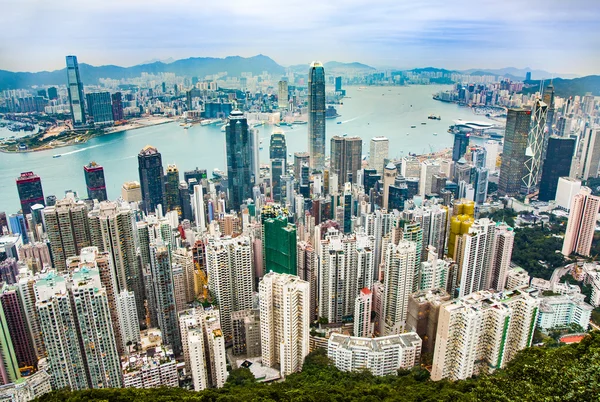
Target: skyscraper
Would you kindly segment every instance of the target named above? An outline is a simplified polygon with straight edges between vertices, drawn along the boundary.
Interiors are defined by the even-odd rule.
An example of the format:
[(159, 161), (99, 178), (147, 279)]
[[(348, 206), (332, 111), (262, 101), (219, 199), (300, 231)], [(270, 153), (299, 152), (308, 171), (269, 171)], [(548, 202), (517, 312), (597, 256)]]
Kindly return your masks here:
[(523, 183), (522, 179), (525, 175), (525, 162), (527, 158), (526, 153), (529, 132), (531, 120), (531, 111), (526, 109), (521, 108), (519, 109), (508, 109), (506, 128), (504, 140), (504, 145), (498, 187), (498, 193), (501, 195), (515, 195), (519, 193)]
[(384, 171), (383, 184), (382, 208), (386, 210), (389, 208), (389, 192), (390, 188), (395, 182), (397, 175), (397, 166), (390, 162), (386, 166)]
[(265, 275), (259, 285), (260, 315), (262, 359), (263, 364), (270, 367), (279, 364), (282, 377), (301, 370), (304, 360), (309, 351), (309, 328), (310, 324), (309, 313), (310, 304), (309, 295), (309, 284), (295, 276), (270, 272)]
[(513, 228), (504, 223), (499, 222), (495, 224), (494, 235), (494, 240), (490, 262), (491, 265), (485, 287), (487, 289), (493, 289), (498, 291), (502, 291), (506, 282), (506, 278), (510, 267), (515, 234)]
[(528, 136), (528, 141), (526, 150), (525, 173), (522, 182), (526, 189), (528, 194), (534, 192), (538, 185), (544, 162), (547, 143), (547, 136), (545, 132), (547, 112), (547, 104), (537, 99), (533, 104), (530, 128)]
[(242, 203), (249, 198), (252, 198), (252, 188), (255, 182), (255, 178), (253, 175), (253, 166), (254, 160), (252, 138), (251, 132), (249, 132), (247, 120), (242, 112), (235, 110), (230, 113), (228, 124), (226, 126), (226, 150), (229, 202), (230, 209), (239, 210)]
[(289, 104), (288, 103), (288, 82), (283, 80), (282, 80), (278, 82), (278, 106), (280, 109), (284, 109), (288, 108)]
[(296, 226), (288, 222), (287, 217), (279, 216), (280, 217), (271, 218), (264, 221), (264, 239), (266, 272), (273, 272), (297, 275), (296, 238)]
[(173, 210), (180, 209), (179, 204), (179, 170), (175, 164), (168, 164), (165, 179), (165, 204), (166, 209), (165, 212)]
[(40, 177), (32, 172), (24, 172), (16, 179), (16, 183), (20, 201), (23, 214), (27, 214), (31, 213), (31, 206), (38, 204), (45, 205), (45, 201)]
[[(11, 375), (15, 374), (11, 371), (17, 367), (33, 367), (37, 366), (37, 356), (26, 319), (27, 313), (18, 293), (18, 287), (5, 284), (0, 289), (0, 325), (0, 353), (2, 356), (2, 363), (7, 370), (3, 371)], [(10, 345), (5, 337), (5, 332), (7, 328), (8, 330), (17, 365), (12, 367)]]
[(548, 86), (544, 92), (543, 97), (543, 101), (548, 107), (547, 111), (546, 126), (547, 135), (553, 135), (553, 127), (555, 111), (555, 96), (554, 87), (551, 80), (551, 82)]
[(161, 155), (155, 147), (148, 145), (142, 149), (138, 155), (138, 162), (140, 182), (142, 193), (142, 209), (146, 214), (153, 213), (158, 205), (165, 205), (164, 188), (164, 177)]
[(319, 62), (313, 62), (310, 66), (308, 76), (308, 137), (310, 160), (310, 167), (314, 170), (322, 170), (325, 165), (325, 140), (326, 142), (325, 127), (326, 104), (325, 95), (325, 74), (323, 65)]
[(576, 140), (572, 138), (567, 138), (551, 136), (548, 141), (547, 155), (551, 158), (548, 162), (544, 164), (539, 189), (538, 200), (545, 201), (555, 200), (557, 194), (557, 190), (559, 178), (569, 176), (574, 152), (575, 148)]
[(454, 134), (454, 141), (453, 146), (452, 161), (456, 162), (463, 157), (469, 144), (470, 136), (468, 133), (459, 132)]
[(383, 136), (379, 136), (371, 139), (370, 144), (369, 163), (369, 167), (376, 170), (378, 174), (382, 175), (384, 167), (385, 161), (388, 157), (389, 151), (389, 139)]
[(354, 316), (354, 337), (363, 337), (367, 338), (371, 336), (372, 332), (371, 327), (372, 294), (369, 288), (365, 287), (360, 292), (355, 301)]
[(80, 77), (77, 56), (66, 56), (68, 92), (73, 126), (86, 125), (86, 120), (84, 100), (83, 84)]
[(111, 95), (112, 107), (112, 112), (113, 120), (116, 122), (124, 119), (123, 107), (122, 102), (122, 96), (121, 92), (117, 92)]
[(92, 200), (95, 199), (101, 202), (107, 200), (107, 194), (106, 189), (104, 172), (103, 167), (93, 161), (84, 166), (84, 174), (86, 183), (88, 198)]
[(581, 187), (579, 194), (575, 195), (572, 201), (562, 249), (562, 254), (568, 256), (573, 253), (589, 257), (593, 238), (596, 226), (596, 219), (600, 206), (600, 197), (592, 195), (592, 190), (588, 187)]
[(6, 302), (5, 298), (3, 295), (0, 305), (0, 385), (5, 385), (16, 382), (21, 377), (19, 369), (19, 364), (21, 363), (18, 359), (12, 342), (17, 341), (21, 339), (11, 339), (11, 333), (17, 329), (10, 326), (12, 324), (12, 320), (7, 320), (5, 309), (9, 309), (10, 314), (10, 308)]
[(600, 168), (600, 128), (586, 127), (583, 132), (583, 148), (581, 152), (578, 174), (578, 179), (587, 180), (591, 177), (593, 178), (598, 177), (598, 172)]
[(90, 117), (95, 125), (101, 125), (112, 124), (114, 123), (112, 106), (111, 101), (111, 96), (109, 92), (97, 92), (93, 93), (87, 93), (86, 98), (88, 113), (88, 117)]
[(331, 153), (331, 171), (338, 175), (339, 185), (341, 188), (346, 182), (357, 183), (357, 172), (361, 169), (362, 153), (362, 139), (359, 137), (334, 136), (331, 140), (331, 145), (330, 149)]

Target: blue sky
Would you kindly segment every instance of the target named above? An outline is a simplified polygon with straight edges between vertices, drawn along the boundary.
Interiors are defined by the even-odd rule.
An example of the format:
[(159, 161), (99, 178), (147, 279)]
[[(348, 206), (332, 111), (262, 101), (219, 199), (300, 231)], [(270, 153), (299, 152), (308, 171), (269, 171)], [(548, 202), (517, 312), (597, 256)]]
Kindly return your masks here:
[(358, 61), (379, 67), (386, 66), (405, 68), (432, 66), (454, 69), (516, 67), (528, 67), (560, 73), (600, 74), (600, 0), (457, 0), (342, 0), (231, 0), (223, 1), (201, 0), (0, 0), (0, 68), (15, 71), (51, 70), (64, 67), (64, 55), (76, 54), (81, 62), (97, 65), (105, 64), (132, 65), (148, 60), (200, 56), (224, 57), (230, 55), (250, 56), (262, 53), (285, 65), (308, 63), (312, 60)]

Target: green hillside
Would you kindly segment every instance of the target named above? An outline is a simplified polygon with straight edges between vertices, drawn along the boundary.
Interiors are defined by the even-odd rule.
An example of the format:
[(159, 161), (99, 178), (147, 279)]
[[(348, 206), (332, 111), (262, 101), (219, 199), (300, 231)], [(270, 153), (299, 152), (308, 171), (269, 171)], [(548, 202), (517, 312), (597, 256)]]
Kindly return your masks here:
[(90, 390), (75, 392), (61, 391), (48, 394), (38, 400), (43, 402), (84, 401), (138, 401), (142, 402), (177, 401), (348, 401), (585, 401), (598, 400), (600, 393), (600, 333), (596, 332), (579, 344), (554, 348), (530, 348), (520, 353), (506, 369), (493, 375), (453, 383), (445, 381), (437, 382), (430, 381), (428, 372), (421, 369), (400, 372), (398, 376), (375, 377), (367, 373), (343, 373), (332, 366), (323, 351), (314, 352), (306, 358), (303, 372), (289, 376), (284, 382), (268, 385), (255, 383), (248, 370), (237, 370), (232, 373), (224, 389), (195, 392), (174, 388), (165, 388), (149, 390), (129, 389)]

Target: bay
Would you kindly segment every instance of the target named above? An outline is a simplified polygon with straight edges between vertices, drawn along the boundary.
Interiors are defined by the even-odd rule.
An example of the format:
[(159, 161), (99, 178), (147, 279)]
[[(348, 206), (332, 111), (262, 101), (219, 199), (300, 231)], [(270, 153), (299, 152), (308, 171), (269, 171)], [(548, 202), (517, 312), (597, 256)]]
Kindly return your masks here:
[[(205, 126), (195, 125), (185, 131), (177, 122), (116, 133), (94, 138), (86, 143), (47, 151), (15, 154), (0, 153), (0, 211), (14, 214), (20, 207), (15, 181), (21, 172), (32, 171), (40, 176), (45, 196), (52, 194), (62, 198), (66, 190), (76, 191), (82, 198), (87, 196), (82, 166), (94, 160), (104, 167), (108, 197), (113, 200), (119, 196), (122, 184), (126, 181), (139, 181), (137, 155), (144, 146), (151, 145), (156, 147), (162, 155), (163, 165), (176, 164), (183, 179), (183, 171), (197, 167), (211, 171), (216, 168), (225, 171), (225, 136), (218, 126)], [(327, 149), (330, 137), (337, 135), (360, 136), (363, 140), (363, 155), (368, 156), (370, 139), (376, 136), (387, 136), (390, 141), (390, 157), (397, 158), (413, 153), (421, 154), (452, 147), (453, 136), (446, 131), (454, 119), (483, 120), (484, 116), (475, 116), (469, 108), (433, 100), (431, 95), (450, 86), (426, 86), (388, 87), (349, 87), (342, 105), (336, 105), (340, 117), (326, 121)], [(285, 127), (262, 126), (258, 128), (262, 144), (260, 155), (261, 163), (268, 163), (269, 136), (274, 129), (282, 129), (285, 133), (289, 154), (308, 150), (307, 125), (294, 125), (293, 128)], [(442, 120), (427, 120), (429, 114), (440, 115)], [(52, 158), (57, 153), (63, 154), (61, 158)]]

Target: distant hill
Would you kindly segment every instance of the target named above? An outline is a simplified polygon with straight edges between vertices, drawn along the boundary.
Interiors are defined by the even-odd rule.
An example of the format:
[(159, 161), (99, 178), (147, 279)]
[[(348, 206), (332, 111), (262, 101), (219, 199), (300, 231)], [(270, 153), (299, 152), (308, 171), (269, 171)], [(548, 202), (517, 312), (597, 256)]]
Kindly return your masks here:
[[(579, 95), (580, 96), (584, 95), (589, 92), (596, 96), (600, 96), (600, 76), (595, 75), (578, 78), (570, 79), (557, 78), (552, 81), (557, 95), (561, 97), (566, 97)], [(540, 81), (532, 81), (527, 82), (530, 86), (523, 89), (523, 93), (530, 94), (539, 91)], [(544, 83), (545, 87), (551, 82), (547, 79)]]
[[(285, 69), (269, 57), (262, 55), (247, 58), (236, 56), (232, 56), (224, 58), (191, 58), (179, 60), (168, 63), (156, 62), (128, 67), (123, 67), (111, 65), (99, 66), (93, 66), (83, 63), (79, 64), (81, 78), (84, 84), (97, 84), (100, 78), (107, 78), (118, 79), (139, 77), (143, 72), (150, 73), (174, 73), (181, 76), (196, 76), (200, 78), (221, 72), (226, 72), (230, 76), (240, 76), (242, 72), (250, 72), (258, 75), (265, 71), (275, 76), (284, 74)], [(66, 69), (49, 72), (45, 71), (36, 73), (0, 71), (0, 90), (7, 89), (26, 88), (35, 85), (66, 85)]]
[(415, 68), (409, 71), (416, 73), (431, 72), (440, 72), (446, 74), (455, 72), (455, 71), (444, 69), (432, 67), (425, 67), (423, 68)]
[[(330, 61), (323, 64), (325, 71), (327, 75), (332, 75), (350, 73), (368, 73), (373, 72), (377, 70), (376, 68), (362, 63), (357, 62), (353, 62), (347, 63), (334, 61)], [(308, 74), (309, 64), (299, 64), (290, 66), (287, 68), (295, 73), (304, 74)]]
[(522, 80), (526, 77), (526, 72), (531, 72), (532, 78), (537, 79), (547, 79), (555, 77), (570, 78), (575, 78), (579, 76), (572, 74), (565, 74), (553, 73), (542, 70), (534, 70), (526, 67), (526, 68), (521, 69), (513, 67), (505, 67), (507, 68), (495, 69), (470, 69), (461, 71), (462, 73), (466, 73), (472, 75), (477, 75), (473, 73), (486, 74), (490, 74), (500, 76), (505, 76), (507, 77), (511, 76)]

